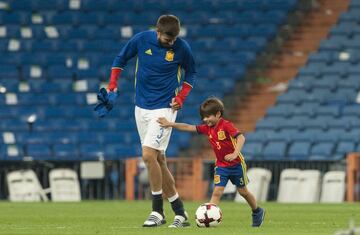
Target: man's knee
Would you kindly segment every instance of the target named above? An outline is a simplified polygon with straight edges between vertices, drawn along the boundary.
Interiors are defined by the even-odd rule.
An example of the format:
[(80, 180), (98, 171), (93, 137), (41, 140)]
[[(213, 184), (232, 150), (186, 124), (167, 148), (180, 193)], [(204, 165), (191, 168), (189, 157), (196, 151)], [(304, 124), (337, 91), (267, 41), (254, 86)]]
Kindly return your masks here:
[(158, 156), (157, 160), (160, 166), (163, 167), (167, 167), (166, 159), (164, 155), (165, 154), (160, 153)]
[(153, 163), (157, 161), (157, 153), (158, 152), (154, 151), (143, 149), (143, 155), (142, 157), (144, 162), (148, 167), (148, 165)]

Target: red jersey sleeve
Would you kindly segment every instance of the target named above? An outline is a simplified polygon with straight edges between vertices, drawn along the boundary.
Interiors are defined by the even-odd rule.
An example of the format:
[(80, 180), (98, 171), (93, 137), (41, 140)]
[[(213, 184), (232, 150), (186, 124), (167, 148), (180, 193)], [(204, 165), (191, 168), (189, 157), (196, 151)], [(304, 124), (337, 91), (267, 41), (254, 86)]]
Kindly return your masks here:
[(197, 124), (196, 129), (199, 134), (203, 134), (207, 135), (209, 127), (207, 126), (209, 125), (203, 124), (202, 125), (198, 125)]
[(241, 134), (241, 132), (236, 128), (232, 122), (227, 121), (227, 122), (224, 123), (224, 129), (227, 133), (234, 138), (235, 138)]

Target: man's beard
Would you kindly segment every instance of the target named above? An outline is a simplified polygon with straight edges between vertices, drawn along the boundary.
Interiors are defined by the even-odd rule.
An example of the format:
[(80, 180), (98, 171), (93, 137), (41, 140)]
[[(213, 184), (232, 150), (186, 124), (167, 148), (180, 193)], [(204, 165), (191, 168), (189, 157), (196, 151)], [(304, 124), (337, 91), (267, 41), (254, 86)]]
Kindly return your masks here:
[(172, 47), (171, 46), (170, 44), (162, 43), (160, 39), (158, 39), (159, 44), (163, 47), (168, 48)]

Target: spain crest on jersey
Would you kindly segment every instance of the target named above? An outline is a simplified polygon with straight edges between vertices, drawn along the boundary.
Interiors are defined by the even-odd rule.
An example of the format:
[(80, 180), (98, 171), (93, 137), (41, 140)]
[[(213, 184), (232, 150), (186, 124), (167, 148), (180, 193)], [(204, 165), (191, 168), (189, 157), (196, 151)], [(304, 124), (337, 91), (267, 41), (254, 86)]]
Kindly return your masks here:
[(165, 60), (170, 62), (174, 60), (174, 52), (170, 50), (171, 51), (167, 51), (165, 56)]
[(217, 133), (218, 135), (218, 140), (222, 140), (226, 139), (226, 136), (224, 131), (222, 130), (221, 130)]

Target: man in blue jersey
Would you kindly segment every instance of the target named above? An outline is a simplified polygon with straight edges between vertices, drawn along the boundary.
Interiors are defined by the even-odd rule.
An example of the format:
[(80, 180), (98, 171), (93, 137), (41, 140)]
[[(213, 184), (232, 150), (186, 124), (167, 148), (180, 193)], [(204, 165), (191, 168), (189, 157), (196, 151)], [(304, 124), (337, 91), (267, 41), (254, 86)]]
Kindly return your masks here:
[[(145, 31), (137, 34), (128, 41), (113, 62), (110, 81), (107, 88), (108, 91), (116, 91), (118, 79), (127, 62), (135, 56), (137, 56), (135, 76), (135, 115), (136, 123), (142, 146), (142, 157), (148, 170), (151, 192), (152, 190), (152, 211), (143, 225), (145, 227), (155, 227), (166, 223), (163, 208), (163, 193), (168, 199), (175, 214), (174, 222), (168, 227), (181, 227), (188, 226), (188, 216), (184, 209), (183, 204), (176, 190), (174, 179), (167, 166), (165, 152), (169, 142), (171, 133), (171, 128), (162, 128), (156, 120), (161, 117), (165, 117), (174, 122), (176, 118), (177, 112), (182, 106), (193, 85), (196, 73), (194, 60), (191, 49), (186, 41), (178, 37), (180, 30), (180, 21), (176, 16), (170, 15), (163, 15), (157, 20), (156, 31)], [(181, 83), (182, 70), (186, 71), (182, 82)]]

